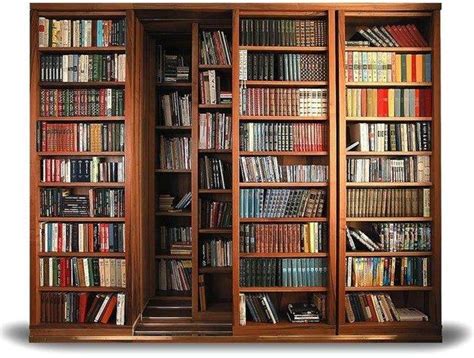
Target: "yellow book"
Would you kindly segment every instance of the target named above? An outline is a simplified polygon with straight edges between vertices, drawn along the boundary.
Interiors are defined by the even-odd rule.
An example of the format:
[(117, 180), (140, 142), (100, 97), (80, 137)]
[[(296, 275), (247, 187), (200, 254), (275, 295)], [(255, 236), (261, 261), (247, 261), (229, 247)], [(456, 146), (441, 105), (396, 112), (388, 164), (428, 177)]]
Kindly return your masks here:
[(54, 47), (61, 47), (62, 45), (62, 40), (61, 21), (59, 20), (52, 20), (52, 35), (51, 46)]
[(310, 241), (308, 229), (308, 224), (304, 224), (303, 229), (304, 247), (304, 252), (306, 253), (310, 252), (309, 249), (309, 243)]
[(346, 101), (347, 115), (348, 117), (352, 117), (353, 116), (352, 107), (352, 94), (353, 90), (351, 88), (347, 88), (349, 89), (346, 89), (346, 93), (347, 93), (346, 97)]
[(378, 112), (378, 106), (377, 89), (373, 89), (371, 94), (372, 98), (372, 113), (371, 117), (372, 116), (376, 117)]
[(401, 55), (396, 55), (395, 62), (395, 82), (401, 82)]
[(417, 54), (416, 56), (415, 54), (416, 62), (416, 82), (422, 82), (424, 81), (423, 76), (423, 55), (421, 54)]
[(390, 117), (394, 117), (395, 114), (394, 109), (394, 91), (396, 91), (392, 88), (388, 89), (388, 116)]
[(309, 223), (309, 247), (310, 253), (314, 253), (315, 252), (314, 231), (314, 223)]
[(407, 54), (406, 57), (406, 82), (412, 82), (412, 67), (413, 55), (411, 54)]

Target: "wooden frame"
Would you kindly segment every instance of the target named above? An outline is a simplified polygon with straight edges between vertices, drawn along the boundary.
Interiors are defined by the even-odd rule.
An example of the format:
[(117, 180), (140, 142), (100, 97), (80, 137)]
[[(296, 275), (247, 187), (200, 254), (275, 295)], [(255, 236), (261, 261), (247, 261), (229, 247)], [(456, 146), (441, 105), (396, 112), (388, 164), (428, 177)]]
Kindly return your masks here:
[[(30, 168), (31, 175), (30, 196), (30, 341), (127, 341), (182, 342), (273, 342), (441, 341), (441, 185), (440, 50), (440, 4), (341, 4), (333, 3), (301, 4), (156, 4), (31, 4), (30, 85)], [(432, 258), (432, 286), (423, 292), (431, 319), (429, 323), (365, 324), (349, 325), (345, 323), (344, 294), (357, 289), (345, 289), (345, 213), (346, 187), (359, 187), (354, 182), (349, 185), (345, 182), (346, 160), (346, 124), (358, 119), (345, 117), (345, 89), (347, 85), (344, 76), (345, 20), (348, 16), (353, 18), (392, 17), (427, 18), (430, 23), (430, 48), (397, 48), (401, 52), (432, 53), (432, 83), (423, 84), (432, 88), (433, 98), (431, 169), (432, 181), (423, 186), (431, 186), (433, 240), (432, 251), (428, 253), (409, 253), (409, 255), (426, 254)], [(54, 183), (40, 183), (40, 159), (44, 156), (93, 155), (97, 153), (40, 153), (35, 150), (36, 121), (46, 119), (39, 116), (39, 91), (41, 86), (61, 87), (61, 84), (39, 83), (39, 57), (41, 53), (85, 53), (98, 50), (88, 48), (38, 49), (38, 16), (72, 18), (126, 17), (127, 23), (126, 46), (103, 51), (127, 53), (124, 118), (113, 118), (124, 121), (127, 135), (124, 153), (100, 153), (100, 155), (123, 155), (126, 163), (125, 196), (126, 251), (124, 255), (41, 254), (38, 245), (39, 197), (40, 188), (55, 186)], [(329, 181), (327, 185), (294, 183), (285, 185), (239, 183), (239, 156), (256, 154), (239, 151), (239, 49), (272, 51), (276, 48), (239, 46), (239, 20), (245, 17), (309, 17), (322, 15), (328, 18), (328, 46), (319, 48), (302, 48), (297, 51), (326, 52), (328, 56), (328, 82), (301, 83), (248, 81), (248, 86), (327, 86), (329, 98), (328, 119), (329, 148), (325, 153), (278, 153), (285, 155), (325, 155), (329, 166)], [(191, 84), (178, 85), (192, 92), (192, 127), (182, 129), (192, 134), (192, 169), (181, 173), (189, 176), (193, 198), (190, 219), (193, 235), (192, 263), (192, 322), (232, 322), (233, 331), (231, 336), (189, 337), (167, 336), (138, 336), (134, 332), (148, 301), (155, 294), (155, 176), (174, 174), (157, 168), (149, 150), (156, 147), (156, 130), (165, 132), (166, 128), (155, 127), (157, 109), (154, 100), (156, 84), (146, 78), (153, 66), (154, 51), (147, 30), (160, 12), (180, 9), (187, 22), (192, 23), (191, 36), (192, 59), (191, 68)], [(239, 190), (244, 187), (327, 187), (328, 207), (327, 219), (329, 230), (328, 271), (328, 323), (315, 328), (290, 324), (239, 327), (239, 292), (252, 292), (252, 288), (240, 289), (238, 264), (241, 257), (263, 257), (256, 254), (239, 254), (239, 227), (241, 222), (256, 222), (251, 219), (239, 219)], [(127, 263), (127, 293), (126, 326), (116, 326), (40, 324), (40, 294), (44, 289), (39, 287), (39, 258), (46, 256), (124, 256)], [(231, 311), (204, 314), (198, 310), (199, 235), (220, 231), (200, 229), (197, 198), (201, 195), (225, 195), (231, 197), (233, 213), (231, 235), (233, 240), (232, 299)], [(232, 29), (232, 68), (199, 65), (199, 26), (220, 27), (223, 23), (214, 17), (227, 13)], [(232, 150), (222, 151), (198, 151), (199, 126), (198, 112), (216, 109), (232, 111)], [(223, 191), (203, 190), (199, 188), (198, 157), (204, 153), (229, 155), (232, 159), (232, 190)], [(198, 71), (214, 68), (228, 72), (232, 79), (233, 105), (202, 105), (198, 103), (199, 86)], [(303, 118), (279, 117), (271, 120), (298, 121), (320, 121), (324, 118)], [(87, 187), (86, 183), (58, 184), (58, 187)], [(423, 118), (394, 118), (395, 121), (417, 121)], [(244, 120), (261, 121), (269, 119), (240, 116)], [(278, 47), (278, 52), (295, 51), (292, 47)], [(302, 289), (280, 288), (279, 292), (296, 292)], [(121, 185), (98, 184), (92, 187), (113, 187)], [(319, 292), (321, 288), (310, 288), (305, 292)], [(65, 118), (67, 122), (89, 118)], [(302, 254), (288, 255), (284, 257), (306, 257)], [(106, 121), (111, 118), (97, 117), (96, 121)], [(74, 221), (60, 217), (58, 221)], [(89, 222), (101, 220), (88, 217)], [(415, 185), (386, 185), (406, 187)], [(376, 117), (366, 121), (378, 121)]]

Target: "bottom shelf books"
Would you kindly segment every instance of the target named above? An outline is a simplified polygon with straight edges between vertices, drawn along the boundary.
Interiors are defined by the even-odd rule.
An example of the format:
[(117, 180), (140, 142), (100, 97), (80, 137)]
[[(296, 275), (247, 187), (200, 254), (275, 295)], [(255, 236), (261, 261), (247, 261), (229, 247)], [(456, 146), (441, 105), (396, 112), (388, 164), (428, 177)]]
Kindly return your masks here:
[(192, 260), (159, 260), (158, 267), (158, 281), (159, 279), (158, 289), (161, 291), (167, 291), (171, 290), (180, 291), (187, 291), (191, 290), (192, 284), (191, 272), (192, 268)]
[(413, 322), (418, 321), (428, 321), (428, 316), (422, 312), (415, 308), (397, 308), (393, 302), (391, 296), (387, 294), (378, 294), (359, 293), (355, 294), (346, 294), (345, 299), (346, 320), (350, 323), (357, 322), (376, 322), (380, 323), (384, 322), (405, 321), (409, 321)]
[(276, 324), (282, 321), (287, 321), (291, 323), (318, 323), (326, 320), (326, 295), (322, 294), (313, 294), (310, 299), (311, 300), (286, 303), (282, 304), (281, 299), (277, 294), (262, 293), (246, 294), (241, 293), (239, 302), (240, 320), (240, 325), (246, 325), (248, 319), (254, 322), (261, 323), (267, 323)]
[(57, 293), (50, 292), (41, 294), (41, 323), (93, 323), (125, 325), (125, 293), (109, 294), (102, 294), (104, 293), (92, 294), (83, 292), (79, 293)]

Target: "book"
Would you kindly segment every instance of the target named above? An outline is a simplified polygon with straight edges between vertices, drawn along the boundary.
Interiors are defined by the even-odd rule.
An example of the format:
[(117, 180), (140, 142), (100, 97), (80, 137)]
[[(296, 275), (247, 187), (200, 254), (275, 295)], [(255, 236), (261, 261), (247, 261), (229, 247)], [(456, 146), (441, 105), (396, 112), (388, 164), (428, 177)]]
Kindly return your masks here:
[(159, 157), (160, 169), (169, 169), (173, 170), (180, 169), (191, 170), (191, 138), (185, 136), (179, 137), (168, 137), (161, 135), (159, 139), (159, 149), (160, 147)]
[(288, 318), (291, 323), (318, 323), (321, 321), (321, 317), (320, 313), (318, 309), (314, 303), (299, 302), (295, 303), (289, 303), (287, 307), (287, 314)]
[(191, 108), (191, 94), (181, 94), (177, 91), (166, 94), (161, 95), (159, 99), (161, 106), (161, 115), (159, 118), (159, 124), (166, 126), (191, 126), (192, 109)]
[[(416, 25), (412, 24), (406, 24), (402, 25), (376, 25), (371, 27), (367, 26), (357, 26), (357, 31), (346, 43), (346, 45), (353, 46), (363, 46), (386, 47), (427, 47), (429, 46), (427, 42)], [(359, 43), (363, 41), (363, 45)]]
[(328, 140), (327, 125), (323, 123), (289, 123), (281, 122), (277, 123), (271, 122), (261, 122), (257, 123), (251, 122), (244, 122), (239, 125), (240, 129), (239, 133), (240, 151), (290, 151), (299, 152), (322, 151), (327, 150)]
[(239, 236), (240, 252), (245, 253), (309, 253), (326, 252), (328, 247), (327, 238), (328, 232), (326, 223), (311, 222), (304, 224), (240, 224)]
[(315, 19), (240, 19), (240, 35), (239, 37), (241, 46), (327, 46), (327, 20), (323, 18)]
[(182, 196), (178, 201), (175, 197), (168, 194), (160, 194), (158, 197), (158, 206), (160, 211), (166, 211), (171, 212), (182, 211), (187, 208), (188, 208), (191, 203), (191, 192), (188, 192)]
[(205, 275), (199, 273), (198, 278), (198, 288), (199, 296), (198, 294), (199, 304), (199, 310), (204, 313), (207, 309), (206, 289), (205, 282)]
[(93, 88), (81, 89), (64, 88), (58, 89), (52, 89), (40, 88), (40, 116), (44, 117), (48, 117), (95, 116), (124, 116), (124, 89), (120, 88), (103, 88), (97, 89)]
[(430, 265), (430, 258), (426, 257), (346, 257), (346, 287), (373, 287), (396, 286), (421, 286), (426, 287), (430, 285), (431, 279), (430, 270), (427, 269)]
[(232, 241), (228, 239), (221, 238), (204, 239), (200, 244), (200, 267), (232, 267)]
[(240, 287), (318, 287), (327, 285), (327, 262), (326, 258), (296, 258), (282, 259), (278, 258), (264, 259), (245, 258), (240, 260)]
[(246, 299), (245, 294), (241, 293), (239, 293), (239, 325), (241, 326), (245, 326), (246, 324), (246, 318), (247, 314), (246, 307)]
[(304, 117), (311, 116), (327, 116), (328, 93), (326, 88), (275, 88), (247, 87), (245, 81), (240, 84), (239, 91), (240, 98), (239, 105), (239, 111), (240, 115), (253, 116), (300, 116)]
[[(250, 293), (246, 294), (242, 294), (242, 299), (245, 303), (245, 305), (242, 313), (248, 313), (251, 318), (254, 322), (265, 323), (270, 323), (275, 324), (279, 322), (279, 315), (277, 310), (268, 293), (257, 293), (253, 294)], [(240, 319), (246, 322), (246, 317)]]
[(347, 182), (426, 182), (427, 183), (431, 181), (431, 168), (429, 156), (407, 156), (399, 159), (391, 158), (347, 158), (347, 176), (346, 178)]
[(408, 82), (420, 83), (425, 82), (431, 82), (432, 76), (431, 71), (432, 63), (431, 54), (400, 54), (393, 52), (379, 52), (347, 51), (345, 55), (345, 78), (347, 82), (371, 82), (375, 83), (384, 82), (395, 82), (399, 83)]
[(91, 159), (87, 158), (81, 159), (41, 158), (41, 182), (50, 183), (54, 182), (61, 183), (88, 182), (94, 183), (103, 182), (124, 182), (125, 172), (123, 157), (119, 159), (108, 158), (92, 157)]
[(169, 260), (159, 259), (158, 262), (158, 290), (163, 291), (173, 290), (178, 291), (191, 291), (191, 274), (192, 262), (189, 260)]
[(56, 252), (60, 253), (79, 252), (125, 252), (125, 224), (121, 223), (73, 223), (51, 222), (41, 222), (39, 228), (39, 248), (40, 252)]
[(325, 213), (326, 190), (321, 189), (240, 189), (240, 218), (280, 218), (303, 217), (323, 217)]
[(73, 20), (65, 19), (51, 19), (43, 17), (38, 17), (38, 25), (39, 47), (100, 47), (125, 46), (126, 23), (126, 19), (96, 19), (98, 20), (84, 19)]
[(241, 156), (239, 160), (240, 164), (240, 181), (245, 182), (327, 182), (328, 176), (328, 169), (327, 165), (306, 165), (302, 164), (288, 165), (280, 165), (278, 162), (278, 158), (274, 156), (267, 156), (263, 157), (255, 156), (249, 157)]
[(160, 226), (159, 231), (159, 251), (162, 253), (171, 253), (172, 248), (175, 253), (178, 248), (183, 249), (183, 245), (185, 251), (189, 251), (189, 247), (191, 246), (192, 242), (191, 227), (185, 226)]
[(399, 317), (399, 320), (403, 322), (416, 322), (427, 321), (429, 320), (427, 315), (415, 308), (397, 308), (397, 312)]
[(110, 54), (106, 55), (98, 54), (68, 54), (66, 55), (41, 55), (40, 60), (40, 81), (49, 82), (124, 82), (126, 70), (126, 54)]
[(230, 88), (224, 86), (228, 83), (224, 81), (220, 77), (215, 70), (210, 70), (206, 71), (199, 72), (200, 96), (200, 104), (232, 104), (232, 92)]
[(231, 45), (228, 41), (227, 36), (223, 31), (219, 30), (215, 31), (201, 31), (200, 52), (200, 63), (206, 65), (231, 65), (232, 61)]
[(231, 127), (232, 119), (230, 114), (222, 113), (219, 112), (213, 113), (206, 112), (208, 113), (199, 113), (199, 149), (215, 149), (220, 150), (227, 149), (231, 149), (232, 139)]
[(362, 123), (350, 124), (348, 127), (348, 143), (359, 142), (359, 145), (355, 147), (353, 151), (370, 152), (381, 152), (400, 151), (409, 153), (411, 151), (431, 151), (431, 124), (424, 122), (418, 122), (416, 123)]
[(39, 262), (41, 272), (39, 285), (42, 287), (126, 287), (126, 268), (125, 259), (103, 258), (52, 257), (40, 257)]
[(430, 217), (430, 188), (416, 189), (393, 189), (380, 188), (376, 189), (347, 189), (346, 213), (348, 217)]
[(202, 189), (230, 189), (232, 181), (232, 170), (231, 163), (223, 160), (217, 157), (210, 157), (206, 155), (199, 158), (199, 187)]
[(205, 199), (199, 199), (199, 208), (200, 224), (200, 228), (230, 228), (232, 223), (232, 203), (229, 201), (216, 201)]
[(320, 315), (320, 320), (323, 322), (327, 320), (327, 295), (325, 294), (317, 293), (313, 293), (311, 297), (311, 301), (316, 307)]
[(400, 317), (390, 295), (386, 293), (373, 294), (369, 293), (354, 293), (345, 295), (345, 305), (346, 321), (350, 323), (359, 322), (376, 322), (380, 323), (387, 322), (400, 321)]
[(156, 63), (157, 81), (158, 83), (189, 82), (190, 80), (190, 60), (189, 56), (185, 56), (182, 54), (177, 54), (170, 51), (165, 50), (161, 44), (158, 44), (156, 48)]

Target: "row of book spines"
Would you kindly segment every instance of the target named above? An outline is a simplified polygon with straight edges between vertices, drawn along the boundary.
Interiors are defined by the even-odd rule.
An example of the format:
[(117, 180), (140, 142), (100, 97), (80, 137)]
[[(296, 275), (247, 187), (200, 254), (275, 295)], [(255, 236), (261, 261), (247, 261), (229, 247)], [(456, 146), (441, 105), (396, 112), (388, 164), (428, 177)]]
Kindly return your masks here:
[(430, 258), (426, 257), (348, 257), (346, 260), (346, 283), (347, 287), (373, 287), (396, 286), (420, 286), (425, 287), (429, 286), (431, 281), (430, 264)]
[(159, 161), (161, 169), (191, 169), (191, 138), (185, 136), (181, 137), (166, 137), (162, 135), (159, 140), (160, 150), (160, 159)]
[(41, 323), (93, 323), (125, 325), (125, 293), (110, 293), (108, 294), (96, 293), (91, 300), (91, 294), (84, 292), (80, 293), (74, 292), (67, 293), (49, 292), (41, 293)]
[(71, 253), (78, 252), (122, 253), (125, 252), (125, 224), (119, 223), (49, 223), (42, 222), (40, 225), (40, 235), (39, 239), (40, 247), (40, 252), (52, 252), (63, 253), (67, 252)]
[(231, 128), (232, 116), (218, 112), (214, 114), (210, 113), (199, 113), (199, 149), (231, 149), (232, 141)]
[(199, 206), (200, 228), (230, 228), (232, 223), (232, 203), (228, 201), (214, 201), (199, 199)]
[(418, 83), (427, 82), (431, 82), (432, 77), (431, 70), (431, 54), (398, 54), (394, 52), (368, 52), (348, 51), (345, 55), (345, 69), (346, 81), (351, 82), (413, 82)]
[(191, 117), (192, 109), (191, 94), (181, 94), (177, 91), (167, 94), (163, 94), (160, 98), (162, 117), (159, 119), (163, 125), (168, 126), (191, 126)]
[(91, 20), (87, 19), (75, 20), (62, 19), (64, 20), (49, 19), (44, 17), (39, 17), (38, 31), (39, 35), (39, 47), (90, 47), (95, 46), (100, 47), (117, 46), (121, 46), (125, 45), (125, 40), (126, 24), (125, 19), (111, 20)]
[(41, 159), (41, 182), (56, 182), (60, 183), (79, 182), (89, 182), (93, 183), (102, 182), (124, 182), (125, 170), (123, 160), (117, 161), (101, 161), (101, 158), (95, 157), (91, 159)]
[(213, 32), (203, 31), (201, 34), (201, 64), (220, 65), (230, 65), (232, 61), (231, 47), (227, 39), (227, 35), (223, 31), (217, 30), (219, 31), (211, 31)]
[(346, 90), (346, 116), (351, 117), (432, 117), (432, 92), (430, 88), (424, 89), (394, 89), (396, 88), (380, 89), (350, 88)]
[(347, 216), (354, 217), (431, 217), (431, 206), (430, 201), (431, 192), (430, 188), (416, 189), (347, 189)]
[(201, 243), (200, 257), (201, 267), (228, 267), (232, 266), (232, 241), (224, 239), (212, 239), (210, 240), (206, 240)]
[(378, 294), (354, 293), (354, 294), (345, 294), (345, 305), (346, 319), (348, 323), (359, 322), (387, 322), (400, 321), (400, 318), (391, 298), (389, 294)]
[(191, 290), (192, 285), (191, 284), (192, 280), (191, 275), (192, 262), (189, 260), (159, 260), (158, 265), (158, 289), (162, 291), (172, 290), (181, 291), (187, 291)]
[(211, 157), (205, 156), (200, 158), (199, 159), (199, 181), (201, 189), (230, 189), (232, 181), (232, 172), (231, 163), (222, 160), (216, 157)]
[(326, 19), (305, 20), (283, 19), (242, 19), (240, 22), (240, 45), (246, 46), (250, 45), (263, 46), (326, 46), (327, 40), (327, 23)]
[(407, 24), (403, 25), (387, 25), (373, 26), (372, 28), (366, 27), (359, 27), (357, 30), (359, 34), (369, 41), (369, 43), (377, 47), (427, 47), (428, 43), (418, 29), (416, 25), (412, 24)]
[(107, 88), (95, 89), (91, 88), (85, 89), (71, 89), (67, 88), (59, 89), (48, 89), (42, 88), (40, 91), (40, 116), (47, 117), (55, 116), (59, 117), (82, 116), (124, 116), (124, 89), (120, 88)]
[(240, 229), (240, 253), (312, 253), (325, 252), (327, 249), (327, 225), (324, 223), (310, 223), (306, 224), (241, 224)]
[(313, 287), (326, 286), (327, 282), (327, 260), (324, 258), (309, 258), (287, 259), (272, 259), (240, 259), (240, 287)]
[(126, 259), (102, 258), (81, 258), (49, 257), (49, 258), (39, 258), (40, 282), (40, 287), (126, 287)]

